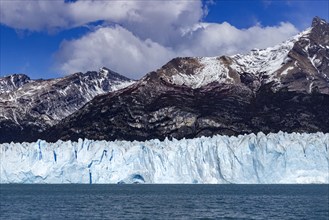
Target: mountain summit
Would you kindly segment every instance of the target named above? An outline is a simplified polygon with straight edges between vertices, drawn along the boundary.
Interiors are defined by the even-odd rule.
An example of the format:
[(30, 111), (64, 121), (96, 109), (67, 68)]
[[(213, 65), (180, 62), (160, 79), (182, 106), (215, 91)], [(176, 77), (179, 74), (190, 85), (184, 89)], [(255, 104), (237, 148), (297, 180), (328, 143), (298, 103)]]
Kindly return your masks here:
[(17, 141), (32, 141), (36, 135), (53, 125), (54, 125), (80, 108), (97, 95), (120, 89), (133, 83), (133, 81), (106, 68), (102, 68), (97, 72), (77, 73), (61, 78), (45, 80), (31, 80), (28, 76), (21, 74), (16, 74), (0, 78), (0, 142)]

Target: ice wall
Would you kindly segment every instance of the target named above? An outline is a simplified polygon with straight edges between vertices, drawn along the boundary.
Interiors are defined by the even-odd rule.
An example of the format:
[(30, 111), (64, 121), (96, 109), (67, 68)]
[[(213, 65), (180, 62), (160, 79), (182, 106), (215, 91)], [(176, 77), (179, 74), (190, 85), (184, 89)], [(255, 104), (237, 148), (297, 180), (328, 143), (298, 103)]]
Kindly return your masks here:
[(262, 133), (246, 135), (236, 137), (218, 136), (210, 138), (203, 137), (197, 139), (165, 141), (153, 140), (142, 142), (117, 141), (113, 142), (84, 140), (63, 142), (49, 143), (41, 140), (35, 143), (13, 143), (0, 145), (0, 183), (7, 183), (140, 183), (273, 183), (329, 183), (329, 134), (318, 133), (312, 134), (281, 133), (265, 135)]

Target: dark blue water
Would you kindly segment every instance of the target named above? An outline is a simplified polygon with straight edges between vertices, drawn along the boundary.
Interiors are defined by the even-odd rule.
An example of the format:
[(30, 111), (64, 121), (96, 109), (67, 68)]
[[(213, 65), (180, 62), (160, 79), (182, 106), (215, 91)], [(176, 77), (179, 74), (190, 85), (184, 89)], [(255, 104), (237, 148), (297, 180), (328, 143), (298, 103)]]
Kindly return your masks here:
[(329, 219), (329, 185), (0, 185), (0, 198), (1, 204), (0, 219), (279, 219)]

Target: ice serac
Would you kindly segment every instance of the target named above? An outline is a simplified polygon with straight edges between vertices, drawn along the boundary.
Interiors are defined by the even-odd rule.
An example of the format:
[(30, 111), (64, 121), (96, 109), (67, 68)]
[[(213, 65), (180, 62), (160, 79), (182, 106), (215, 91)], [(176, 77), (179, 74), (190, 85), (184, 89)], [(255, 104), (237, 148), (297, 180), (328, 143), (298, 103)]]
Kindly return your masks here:
[(50, 143), (40, 140), (34, 143), (6, 144), (0, 144), (0, 183), (7, 183), (140, 183), (272, 183), (329, 183), (329, 134), (318, 133), (310, 134), (286, 133), (281, 132), (266, 135), (262, 133), (233, 137), (224, 136), (204, 137), (193, 139), (185, 139), (168, 141), (151, 140), (144, 142), (117, 141), (113, 142), (84, 140)]
[(45, 80), (31, 80), (28, 76), (21, 74), (16, 74), (4, 77), (0, 77), (0, 143), (14, 141), (37, 141), (36, 134), (57, 123), (64, 118), (76, 111), (93, 98), (98, 95), (106, 93), (120, 89), (133, 83), (133, 81), (106, 68), (101, 68), (98, 72), (92, 71), (85, 73), (77, 73), (67, 76), (61, 78)]

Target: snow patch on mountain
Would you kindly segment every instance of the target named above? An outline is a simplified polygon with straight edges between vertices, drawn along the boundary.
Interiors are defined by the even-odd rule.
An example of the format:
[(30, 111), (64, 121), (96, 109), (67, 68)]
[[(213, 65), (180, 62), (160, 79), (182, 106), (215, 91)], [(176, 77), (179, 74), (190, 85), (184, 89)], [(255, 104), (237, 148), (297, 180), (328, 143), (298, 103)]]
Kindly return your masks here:
[(193, 74), (189, 75), (180, 73), (172, 76), (172, 79), (175, 84), (189, 86), (187, 87), (197, 88), (201, 87), (215, 81), (220, 82), (226, 82), (231, 80), (233, 83), (233, 79), (229, 77), (229, 72), (228, 70), (218, 57), (204, 57), (200, 58), (197, 58), (197, 59), (201, 65), (201, 67), (194, 71), (198, 74)]
[(293, 48), (294, 44), (302, 37), (308, 36), (312, 29), (310, 28), (302, 32), (286, 41), (280, 44), (264, 49), (253, 49), (250, 53), (243, 55), (235, 55), (231, 57), (235, 62), (235, 65), (232, 65), (233, 69), (237, 70), (239, 72), (245, 72), (252, 73), (256, 75), (261, 75), (259, 74), (269, 75), (268, 82), (273, 81), (278, 81), (279, 79), (275, 73), (278, 70), (287, 62), (288, 56), (289, 51)]
[[(99, 72), (76, 73), (62, 78), (51, 79), (47, 80), (19, 80), (16, 75), (0, 78), (0, 89), (5, 90), (6, 88), (6, 92), (0, 93), (0, 119), (12, 119), (16, 124), (20, 124), (20, 120), (24, 120), (29, 115), (36, 118), (45, 120), (47, 124), (53, 125), (58, 121), (71, 114), (77, 110), (86, 103), (98, 95), (117, 90), (127, 87), (135, 82), (105, 68), (101, 68)], [(16, 83), (12, 83), (14, 77)]]
[(223, 63), (220, 57), (203, 57), (195, 58), (198, 60), (201, 67), (195, 70), (194, 69), (194, 74), (187, 74), (179, 73), (172, 76), (172, 82), (175, 84), (188, 86), (192, 88), (199, 88), (207, 85), (213, 82), (225, 83), (230, 84), (235, 83), (235, 80), (229, 75), (230, 69), (241, 74), (245, 72), (254, 74), (256, 76), (264, 75), (268, 76), (266, 82), (274, 81), (280, 83), (280, 78), (276, 73), (289, 59), (288, 54), (296, 42), (301, 38), (306, 38), (311, 32), (312, 28), (310, 28), (280, 44), (264, 49), (254, 49), (250, 52), (243, 55), (239, 54), (228, 57), (231, 59), (231, 63)]
[(4, 93), (8, 93), (14, 90), (18, 89), (22, 86), (33, 81), (27, 75), (23, 74), (14, 74), (12, 75), (11, 75), (3, 77), (0, 78), (0, 94)]
[(113, 142), (85, 140), (50, 143), (40, 140), (35, 143), (12, 143), (0, 144), (0, 183), (7, 183), (249, 183), (329, 183), (329, 134), (318, 133), (310, 134), (286, 133), (281, 132), (267, 135), (262, 133), (245, 135), (241, 135), (237, 137), (215, 136), (211, 138), (201, 137), (202, 138), (166, 141), (153, 140), (142, 142), (115, 141)]

